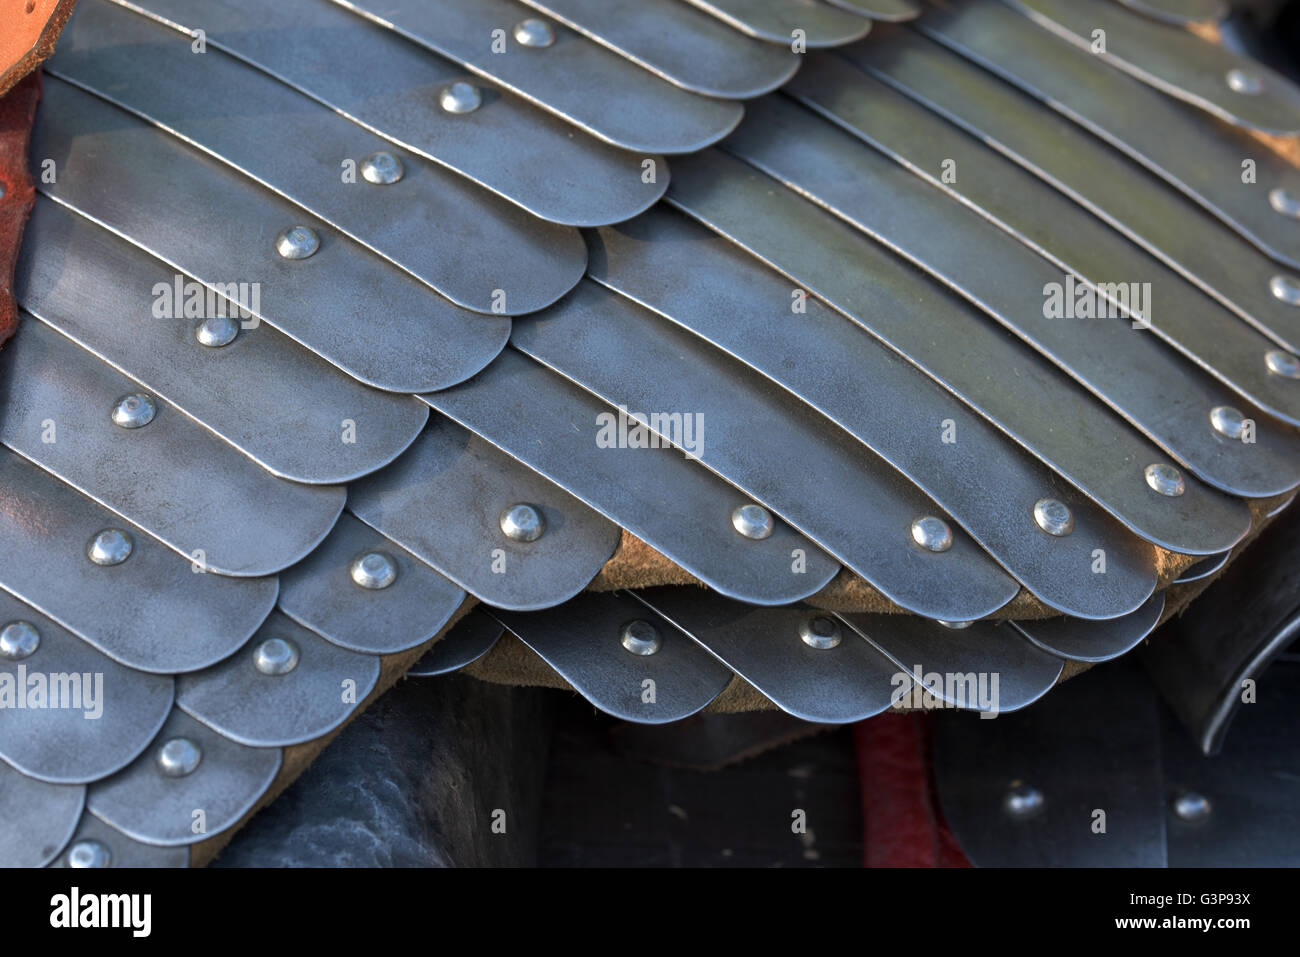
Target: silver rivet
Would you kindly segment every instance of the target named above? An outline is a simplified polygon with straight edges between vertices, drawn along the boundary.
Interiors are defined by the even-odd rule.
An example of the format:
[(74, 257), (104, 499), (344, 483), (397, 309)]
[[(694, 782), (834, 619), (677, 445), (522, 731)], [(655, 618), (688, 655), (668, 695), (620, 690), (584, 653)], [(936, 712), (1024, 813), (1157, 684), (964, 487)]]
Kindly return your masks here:
[(39, 631), (30, 622), (20, 620), (9, 622), (0, 629), (0, 657), (10, 660), (21, 660), (30, 656), (38, 649), (40, 642)]
[(100, 531), (88, 542), (87, 555), (92, 562), (101, 566), (115, 566), (127, 560), (133, 551), (133, 540), (130, 534), (120, 529), (109, 528)]
[(627, 651), (638, 656), (648, 656), (657, 653), (662, 646), (662, 640), (658, 628), (650, 622), (638, 618), (623, 625), (620, 635), (620, 642)]
[(841, 631), (839, 625), (831, 618), (824, 616), (814, 616), (801, 622), (798, 627), (798, 633), (803, 642), (810, 647), (820, 650), (827, 650), (835, 647), (841, 643)]
[(99, 841), (91, 840), (83, 840), (72, 845), (68, 851), (66, 861), (69, 868), (85, 869), (90, 868), (106, 868), (110, 866), (112, 858), (109, 849)]
[(281, 257), (291, 260), (302, 260), (310, 257), (319, 249), (320, 243), (319, 237), (315, 231), (308, 227), (299, 225), (295, 225), (287, 228), (278, 234), (275, 241), (275, 249)]
[(1144, 472), (1146, 481), (1151, 489), (1164, 496), (1175, 497), (1183, 495), (1185, 491), (1185, 484), (1180, 472), (1175, 468), (1167, 464), (1160, 463), (1147, 466)]
[(555, 41), (555, 34), (551, 26), (545, 21), (535, 18), (529, 18), (520, 22), (514, 27), (513, 34), (516, 41), (525, 47), (542, 48), (551, 46)]
[(440, 105), (445, 112), (456, 114), (464, 114), (472, 112), (478, 109), (483, 101), (480, 91), (473, 84), (463, 81), (456, 81), (443, 88), (439, 96)]
[(219, 348), (227, 345), (235, 339), (239, 330), (239, 325), (233, 318), (226, 316), (215, 316), (204, 319), (195, 328), (195, 338), (201, 345), (212, 348)]
[(120, 397), (115, 403), (111, 413), (112, 422), (123, 429), (136, 429), (148, 425), (156, 415), (157, 407), (152, 397), (144, 393), (132, 393)]
[(367, 589), (376, 590), (388, 587), (395, 580), (397, 573), (396, 564), (390, 556), (383, 552), (373, 551), (361, 554), (354, 559), (350, 567), (350, 575), (355, 584)]
[(1215, 406), (1210, 413), (1210, 419), (1213, 430), (1217, 433), (1229, 439), (1241, 439), (1245, 426), (1245, 415), (1236, 408), (1225, 406)]
[(775, 520), (769, 511), (758, 504), (747, 504), (734, 509), (731, 515), (731, 522), (735, 530), (747, 539), (756, 540), (763, 540), (771, 536), (775, 529)]
[(1240, 94), (1249, 95), (1255, 95), (1261, 92), (1263, 88), (1263, 83), (1260, 77), (1254, 73), (1240, 68), (1233, 68), (1227, 72), (1225, 79), (1230, 89)]
[(1287, 378), (1300, 378), (1300, 360), (1294, 355), (1286, 351), (1274, 349), (1266, 353), (1265, 360), (1269, 372)]
[(1041, 530), (1055, 537), (1061, 537), (1069, 535), (1074, 530), (1074, 519), (1069, 507), (1062, 502), (1052, 498), (1043, 498), (1036, 502), (1033, 509), (1034, 520)]
[(963, 630), (968, 628), (974, 623), (971, 621), (953, 621), (936, 619), (936, 622), (943, 627), (954, 630)]
[(159, 749), (156, 760), (158, 768), (164, 776), (176, 778), (187, 776), (195, 771), (201, 762), (202, 753), (198, 745), (188, 738), (180, 737), (169, 740)]
[(949, 525), (942, 519), (932, 516), (924, 516), (913, 521), (910, 527), (912, 537), (916, 544), (925, 549), (932, 552), (943, 552), (949, 550), (953, 543), (953, 534)]
[(1041, 790), (1034, 787), (1024, 785), (1015, 787), (1009, 791), (1004, 800), (1004, 809), (1009, 816), (1018, 819), (1025, 819), (1033, 816), (1041, 811), (1045, 803), (1045, 798)]
[(1278, 300), (1289, 305), (1300, 305), (1300, 280), (1288, 275), (1279, 274), (1272, 277), (1269, 283), (1270, 292)]
[(269, 638), (256, 648), (254, 660), (256, 669), (265, 675), (276, 676), (291, 673), (299, 664), (299, 651), (292, 642), (279, 638)]
[(546, 527), (545, 520), (539, 508), (524, 502), (507, 507), (499, 516), (499, 524), (502, 531), (512, 541), (523, 543), (536, 541), (544, 534)]
[(363, 177), (367, 182), (378, 185), (389, 185), (400, 181), (404, 175), (404, 167), (399, 158), (387, 151), (379, 151), (365, 157), (362, 161), (360, 169)]
[(1211, 806), (1209, 800), (1204, 796), (1196, 792), (1185, 792), (1177, 797), (1173, 803), (1173, 811), (1178, 818), (1186, 822), (1193, 823), (1203, 821), (1209, 817), (1211, 812)]
[(1278, 187), (1271, 190), (1268, 195), (1269, 201), (1274, 210), (1281, 214), (1300, 219), (1300, 198), (1285, 188)]

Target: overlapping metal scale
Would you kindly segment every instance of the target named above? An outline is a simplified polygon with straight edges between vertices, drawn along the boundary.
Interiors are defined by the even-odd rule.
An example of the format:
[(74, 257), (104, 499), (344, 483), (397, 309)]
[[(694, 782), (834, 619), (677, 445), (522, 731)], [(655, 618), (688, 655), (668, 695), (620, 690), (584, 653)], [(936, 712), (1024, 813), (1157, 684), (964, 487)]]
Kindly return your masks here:
[(1292, 129), (1293, 89), (1172, 25), (1219, 17), (1216, 3), (1092, 0), (1088, 15), (1119, 25), (1104, 56), (1079, 51), (1076, 7), (1036, 0), (983, 0), (919, 7), (906, 0), (449, 0), (442, 2), (83, 0), (47, 69), (31, 157), (39, 194), (15, 277), (24, 324), (0, 360), (0, 863), (86, 866), (200, 863), (248, 813), (293, 777), (320, 741), (401, 674), (470, 673), (572, 687), (599, 708), (631, 721), (662, 724), (708, 708), (776, 707), (812, 722), (847, 723), (899, 706), (1014, 711), (1045, 695), (1066, 669), (1127, 653), (1300, 487), (1300, 173), (1239, 128)]

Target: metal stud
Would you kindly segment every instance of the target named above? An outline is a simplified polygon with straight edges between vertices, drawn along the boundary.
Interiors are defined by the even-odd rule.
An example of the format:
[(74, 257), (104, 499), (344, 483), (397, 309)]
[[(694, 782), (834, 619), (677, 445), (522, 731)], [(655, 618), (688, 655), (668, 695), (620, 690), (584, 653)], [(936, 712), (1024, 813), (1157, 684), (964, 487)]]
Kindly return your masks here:
[(1300, 197), (1281, 187), (1277, 187), (1271, 190), (1268, 195), (1269, 201), (1273, 209), (1281, 214), (1300, 219)]
[(232, 318), (228, 316), (213, 316), (203, 320), (196, 326), (195, 333), (196, 340), (205, 347), (214, 348), (224, 347), (234, 341), (239, 331), (239, 324)]
[(159, 750), (156, 759), (157, 765), (162, 774), (168, 777), (177, 778), (189, 775), (197, 769), (202, 759), (202, 752), (198, 745), (188, 738), (179, 737), (166, 741)]
[(1300, 378), (1300, 360), (1294, 355), (1286, 351), (1274, 349), (1265, 354), (1266, 366), (1271, 373), (1288, 378)]
[(377, 590), (388, 587), (395, 580), (397, 573), (396, 564), (390, 556), (383, 552), (373, 551), (361, 554), (354, 559), (350, 567), (350, 576), (357, 585), (366, 589)]
[(1300, 305), (1300, 281), (1292, 276), (1279, 274), (1272, 277), (1269, 283), (1270, 291), (1275, 298), (1289, 305)]
[(1020, 785), (1009, 791), (1004, 800), (1003, 804), (1005, 812), (1011, 817), (1017, 819), (1026, 819), (1035, 815), (1041, 811), (1045, 803), (1045, 798), (1042, 792), (1035, 787)]
[(1043, 498), (1036, 502), (1033, 509), (1034, 519), (1039, 528), (1046, 533), (1055, 537), (1063, 537), (1068, 535), (1074, 530), (1074, 519), (1071, 511), (1067, 505), (1060, 501), (1052, 498)]
[(387, 151), (378, 151), (364, 158), (360, 167), (363, 178), (370, 183), (378, 185), (389, 185), (400, 181), (404, 175), (404, 167), (399, 158)]
[(1237, 409), (1229, 406), (1215, 406), (1210, 413), (1210, 419), (1213, 430), (1220, 435), (1233, 440), (1240, 439), (1244, 431), (1246, 419), (1243, 413)]
[(1200, 793), (1189, 791), (1178, 796), (1173, 803), (1174, 814), (1181, 820), (1190, 823), (1197, 823), (1205, 820), (1210, 816), (1211, 808), (1209, 800)]
[(753, 540), (762, 540), (771, 536), (775, 529), (775, 520), (769, 511), (758, 504), (748, 504), (735, 508), (731, 514), (731, 522), (735, 530), (745, 538)]
[(662, 646), (662, 638), (658, 628), (651, 622), (641, 619), (636, 619), (623, 625), (620, 634), (620, 642), (627, 651), (638, 656), (648, 656), (657, 653)]
[(953, 543), (953, 534), (949, 525), (942, 519), (932, 516), (924, 516), (913, 521), (910, 528), (912, 537), (916, 544), (925, 549), (932, 552), (944, 552), (950, 549)]
[(499, 524), (502, 531), (512, 541), (523, 543), (536, 541), (544, 534), (546, 527), (545, 520), (539, 508), (527, 503), (519, 503), (505, 508), (499, 518)]
[(556, 40), (553, 28), (545, 21), (535, 18), (527, 18), (514, 26), (513, 34), (516, 41), (523, 46), (538, 48), (550, 47)]
[(971, 621), (952, 621), (936, 619), (936, 622), (943, 627), (953, 630), (963, 630), (968, 628), (974, 623)]
[(1146, 481), (1151, 489), (1164, 496), (1175, 497), (1183, 495), (1186, 487), (1181, 473), (1175, 468), (1167, 464), (1158, 463), (1147, 466), (1144, 472)]
[(445, 112), (456, 114), (466, 114), (476, 110), (482, 105), (482, 96), (477, 87), (467, 81), (456, 81), (443, 88), (439, 97), (440, 105)]
[(130, 556), (133, 549), (133, 539), (128, 532), (114, 528), (107, 528), (96, 534), (89, 542), (87, 548), (87, 557), (97, 565), (108, 567), (124, 563)]
[(275, 249), (281, 257), (291, 260), (302, 260), (310, 257), (319, 249), (320, 243), (319, 237), (315, 231), (308, 227), (300, 225), (296, 225), (287, 228), (278, 234), (275, 241)]
[(839, 624), (827, 616), (814, 616), (800, 623), (798, 629), (800, 638), (810, 647), (820, 650), (828, 650), (841, 644), (842, 636)]
[(106, 868), (111, 865), (112, 857), (111, 852), (103, 843), (93, 840), (83, 840), (72, 845), (68, 850), (66, 859), (68, 868)]
[(1263, 90), (1263, 83), (1260, 77), (1256, 74), (1240, 68), (1233, 68), (1227, 72), (1225, 79), (1229, 88), (1234, 92), (1245, 95), (1257, 95)]
[(147, 425), (155, 418), (157, 407), (152, 397), (144, 393), (132, 393), (120, 397), (115, 403), (111, 413), (112, 422), (123, 429), (136, 429)]
[(300, 657), (297, 647), (290, 641), (280, 638), (269, 638), (256, 648), (254, 659), (255, 667), (262, 673), (269, 676), (278, 676), (290, 673), (297, 667)]
[(19, 620), (10, 622), (0, 628), (0, 657), (10, 660), (21, 660), (31, 656), (40, 645), (40, 633), (30, 622)]

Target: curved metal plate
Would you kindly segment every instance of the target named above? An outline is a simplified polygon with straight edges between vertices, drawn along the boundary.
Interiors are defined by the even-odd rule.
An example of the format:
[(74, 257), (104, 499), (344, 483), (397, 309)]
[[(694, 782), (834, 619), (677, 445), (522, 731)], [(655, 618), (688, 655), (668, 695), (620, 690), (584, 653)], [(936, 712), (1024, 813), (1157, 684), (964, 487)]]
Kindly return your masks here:
[[(1269, 194), (1276, 188), (1300, 196), (1300, 171), (1240, 130), (1206, 121), (1204, 115), (1109, 67), (1092, 55), (1058, 39), (997, 2), (978, 2), (931, 9), (917, 24), (923, 32), (1021, 88), (1153, 171), (1223, 220), (1272, 257), (1300, 269), (1300, 231), (1294, 219), (1280, 214), (1270, 205)], [(1242, 176), (1247, 164), (1256, 173), (1252, 183)]]
[(1219, 21), (1228, 15), (1228, 8), (1224, 0), (1117, 0), (1122, 4), (1140, 13), (1158, 20), (1179, 25)]
[(0, 761), (0, 867), (44, 867), (59, 854), (75, 832), (86, 798), (85, 787), (45, 783), (27, 777)]
[[(464, 114), (451, 114), (437, 106), (440, 89), (463, 78), (461, 69), (402, 38), (332, 5), (311, 0), (280, 0), (271, 6), (256, 0), (145, 0), (144, 5), (116, 0), (119, 4), (152, 15), (193, 35), (195, 29), (203, 29), (207, 43), (262, 69), (386, 139), (457, 172), (544, 220), (574, 226), (588, 226), (620, 221), (641, 212), (661, 196), (667, 184), (667, 172), (648, 183), (642, 177), (642, 159), (589, 137), (574, 137), (571, 127), (504, 91), (488, 90), (483, 107)], [(728, 62), (746, 62), (749, 51), (732, 50)], [(797, 62), (771, 85), (780, 86)], [(663, 157), (651, 157), (662, 167)]]
[[(131, 241), (212, 289), (234, 296), (240, 307), (323, 357), (363, 383), (384, 390), (409, 393), (442, 388), (470, 377), (498, 354), (508, 338), (511, 320), (505, 316), (487, 316), (460, 309), (381, 257), (230, 168), (113, 105), (49, 74), (44, 77), (41, 107), (32, 134), (31, 155), (37, 163), (52, 160), (58, 173), (53, 184), (34, 177), (46, 194)], [(307, 260), (289, 261), (274, 253), (271, 238), (290, 224), (303, 224), (323, 238), (320, 249)]]
[[(129, 766), (112, 777), (91, 786), (85, 803), (88, 811), (127, 836), (144, 844), (172, 847), (196, 843), (223, 832), (241, 820), (272, 784), (282, 764), (282, 751), (276, 749), (250, 748), (236, 743), (175, 708), (152, 745)], [(158, 751), (168, 741), (185, 737), (197, 747), (202, 757), (196, 769), (186, 776), (165, 775), (158, 764)]]
[[(638, 724), (664, 724), (685, 718), (703, 709), (726, 688), (732, 676), (730, 669), (712, 659), (670, 623), (649, 612), (627, 593), (595, 592), (580, 596), (558, 608), (524, 615), (487, 611), (542, 658), (594, 706), (607, 713)], [(650, 622), (662, 644), (653, 654), (640, 654), (627, 650), (620, 641), (621, 628), (633, 621)]]
[[(270, 327), (247, 328), (248, 319), (233, 340), (220, 348), (201, 345), (194, 330), (205, 316), (158, 316), (160, 302), (173, 304), (170, 311), (188, 311), (186, 298), (197, 284), (104, 229), (48, 199), (39, 198), (33, 209), (15, 270), (14, 290), (24, 308), (93, 354), (138, 381), (278, 477), (307, 484), (342, 484), (383, 467), (405, 450), (428, 422), (428, 409), (413, 398), (370, 389)], [(212, 313), (238, 317), (236, 304), (223, 299)]]
[(339, 4), (458, 63), (471, 72), (487, 78), (596, 137), (623, 149), (643, 153), (688, 153), (714, 143), (731, 131), (744, 113), (740, 104), (703, 97), (685, 91), (564, 27), (551, 25), (555, 40), (543, 48), (520, 45), (510, 31), (531, 12), (506, 0), (443, 0), (434, 6), (418, 0), (333, 0)]
[(807, 48), (835, 46), (861, 39), (871, 29), (871, 22), (860, 16), (821, 2), (802, 0), (685, 0), (690, 4), (721, 20), (742, 33), (769, 42), (789, 46), (798, 38)]
[(504, 630), (504, 626), (480, 608), (476, 607), (468, 613), (441, 639), (413, 665), (407, 670), (407, 677), (433, 677), (457, 671), (484, 656), (497, 642)]
[(1056, 618), (1016, 621), (1008, 623), (1032, 643), (1050, 654), (1075, 661), (1100, 662), (1111, 660), (1129, 652), (1149, 636), (1159, 623), (1165, 606), (1165, 593), (1160, 591), (1137, 611), (1122, 618), (1101, 622), (1089, 622), (1071, 618)]
[(421, 397), (433, 407), (560, 486), (643, 541), (713, 589), (725, 595), (755, 604), (782, 605), (819, 592), (840, 570), (839, 564), (780, 520), (768, 538), (754, 541), (737, 534), (731, 520), (732, 511), (751, 501), (715, 475), (667, 447), (609, 447), (604, 423), (615, 423), (617, 411), (548, 368), (509, 349), (483, 373), (457, 388)]
[[(884, 252), (859, 231), (786, 189), (773, 189), (771, 179), (723, 153), (713, 151), (682, 160), (668, 199), (676, 206), (737, 243), (853, 320), (944, 385), (1139, 535), (1170, 550), (1195, 554), (1217, 553), (1239, 541), (1248, 531), (1249, 515), (1245, 506), (1192, 482), (1182, 497), (1170, 498), (1153, 494), (1141, 476), (1145, 465), (1162, 460), (1162, 454), (1088, 396), (1085, 391), (993, 327), (978, 314)], [(986, 370), (1002, 370), (1001, 376), (991, 377)], [(961, 350), (944, 346), (960, 342)]]
[(0, 628), (18, 620), (33, 626), (39, 635), (39, 644), (31, 655), (19, 660), (0, 659), (0, 758), (32, 778), (59, 784), (88, 783), (120, 770), (149, 744), (172, 708), (174, 683), (170, 676), (144, 674), (113, 661), (30, 607), (5, 594), (0, 594)]
[(915, 19), (921, 12), (919, 5), (911, 0), (825, 0), (833, 6), (864, 16), (876, 21), (895, 22)]
[(940, 512), (933, 502), (884, 461), (821, 416), (716, 349), (702, 349), (695, 337), (601, 286), (589, 282), (581, 285), (561, 304), (512, 330), (512, 344), (613, 404), (651, 413), (676, 413), (708, 427), (684, 445), (685, 431), (649, 419), (649, 429), (697, 458), (700, 463), (774, 511), (902, 607), (929, 617), (978, 618), (996, 611), (1014, 596), (1020, 587), (968, 538), (956, 533), (951, 549), (936, 553), (915, 545), (908, 530), (914, 519)]
[[(390, 654), (414, 648), (436, 635), (465, 600), (465, 592), (401, 547), (345, 512), (324, 542), (302, 562), (281, 574), (280, 611), (340, 647), (366, 654)], [(368, 552), (380, 552), (391, 561), (396, 576), (389, 585), (377, 589), (362, 587), (351, 577), (352, 560)]]
[(108, 868), (183, 868), (189, 866), (190, 854), (188, 847), (176, 847), (166, 848), (144, 844), (131, 838), (89, 813), (83, 813), (80, 823), (64, 851), (48, 866), (58, 868), (69, 868), (68, 858), (70, 850), (81, 842), (95, 842), (108, 852)]
[[(276, 578), (233, 578), (212, 574), (195, 574), (196, 565), (25, 459), (0, 446), (0, 587), (32, 606), (114, 660), (139, 671), (170, 674), (201, 669), (234, 653), (274, 608), (278, 587)], [(135, 541), (128, 561), (104, 568), (86, 557), (87, 543), (103, 528), (125, 528)], [(177, 622), (185, 622), (185, 641), (176, 641)]]
[[(345, 493), (339, 486), (302, 486), (279, 480), (160, 399), (154, 419), (143, 428), (125, 429), (115, 425), (109, 416), (118, 397), (139, 391), (139, 386), (33, 317), (24, 317), (21, 329), (0, 353), (0, 441), (138, 526), (189, 559), (218, 574), (257, 576), (271, 575), (302, 558), (325, 537), (342, 509)], [(240, 490), (240, 499), (232, 508), (226, 490)]]
[(1216, 573), (1226, 565), (1233, 552), (1229, 551), (1216, 556), (1211, 556), (1195, 563), (1178, 576), (1172, 584), (1184, 584), (1204, 579)]
[(890, 708), (895, 695), (908, 692), (913, 683), (907, 675), (896, 681), (897, 668), (869, 644), (850, 632), (833, 648), (817, 650), (800, 639), (799, 627), (826, 614), (802, 605), (761, 610), (692, 589), (659, 588), (636, 593), (636, 597), (685, 632), (784, 711), (802, 720), (830, 724), (842, 724), (869, 718)]
[[(1108, 0), (1003, 0), (1047, 30), (1168, 94), (1194, 105), (1227, 122), (1279, 135), (1300, 134), (1300, 92), (1289, 80), (1258, 62), (1182, 30), (1173, 29), (1125, 11)], [(1239, 92), (1225, 79), (1232, 70), (1246, 71), (1259, 79), (1261, 88), (1251, 93)], [(1094, 39), (1096, 30), (1104, 30), (1105, 44), (1098, 50)]]
[[(790, 283), (733, 244), (668, 210), (654, 210), (631, 222), (589, 235), (589, 276), (713, 343), (798, 396), (896, 467), (953, 516), (1009, 573), (1050, 606), (1083, 617), (1115, 617), (1138, 608), (1155, 587), (1154, 552), (1081, 496), (1060, 489), (1061, 482), (983, 420), (967, 411), (946, 391), (819, 300), (803, 301), (801, 313), (792, 316)], [(1032, 521), (1033, 504), (1048, 494), (1065, 499), (1075, 520), (1072, 534), (1060, 538), (1044, 534)], [(1089, 574), (1099, 547), (1108, 558), (1106, 575)], [(951, 428), (959, 441), (944, 441), (945, 428)]]
[[(584, 589), (619, 545), (619, 529), (560, 488), (453, 423), (438, 418), (396, 464), (350, 488), (350, 512), (484, 602), (519, 612), (545, 608), (561, 603)], [(530, 504), (541, 512), (546, 527), (540, 538), (531, 542), (512, 541), (501, 529), (500, 516), (515, 504)], [(507, 394), (497, 394), (497, 401), (505, 401)]]
[[(257, 748), (287, 747), (317, 738), (340, 726), (369, 694), (380, 677), (380, 657), (348, 651), (329, 642), (276, 611), (238, 654), (204, 671), (178, 677), (175, 697), (177, 707), (235, 742)], [(263, 673), (254, 663), (262, 643), (278, 638), (295, 646), (298, 655), (297, 665), (285, 673)]]
[(917, 683), (947, 705), (994, 715), (1019, 710), (1038, 700), (1054, 686), (1064, 668), (1064, 661), (1035, 647), (1003, 622), (974, 622), (962, 629), (953, 629), (939, 623), (901, 615), (850, 614), (838, 616), (904, 673), (921, 678)]
[[(542, 308), (563, 295), (581, 276), (585, 263), (581, 236), (571, 228), (544, 222), (449, 171), (400, 150), (272, 78), (216, 49), (194, 54), (188, 37), (104, 0), (84, 0), (65, 29), (47, 70), (143, 117), (241, 171), (327, 221), (462, 306), (483, 313), (522, 314)], [(365, 181), (345, 182), (343, 163), (386, 149), (400, 160), (406, 173), (397, 184), (379, 186)]]

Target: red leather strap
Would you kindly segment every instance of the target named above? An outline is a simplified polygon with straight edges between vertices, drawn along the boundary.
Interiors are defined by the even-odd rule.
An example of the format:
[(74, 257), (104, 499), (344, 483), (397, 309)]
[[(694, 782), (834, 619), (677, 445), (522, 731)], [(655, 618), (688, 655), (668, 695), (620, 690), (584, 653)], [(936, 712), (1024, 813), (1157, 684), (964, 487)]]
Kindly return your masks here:
[(13, 296), (13, 272), (24, 228), (34, 201), (34, 189), (29, 170), (28, 153), (30, 132), (41, 90), (39, 71), (26, 77), (0, 99), (0, 187), (4, 188), (0, 201), (0, 344), (15, 331), (17, 323), (16, 306)]

